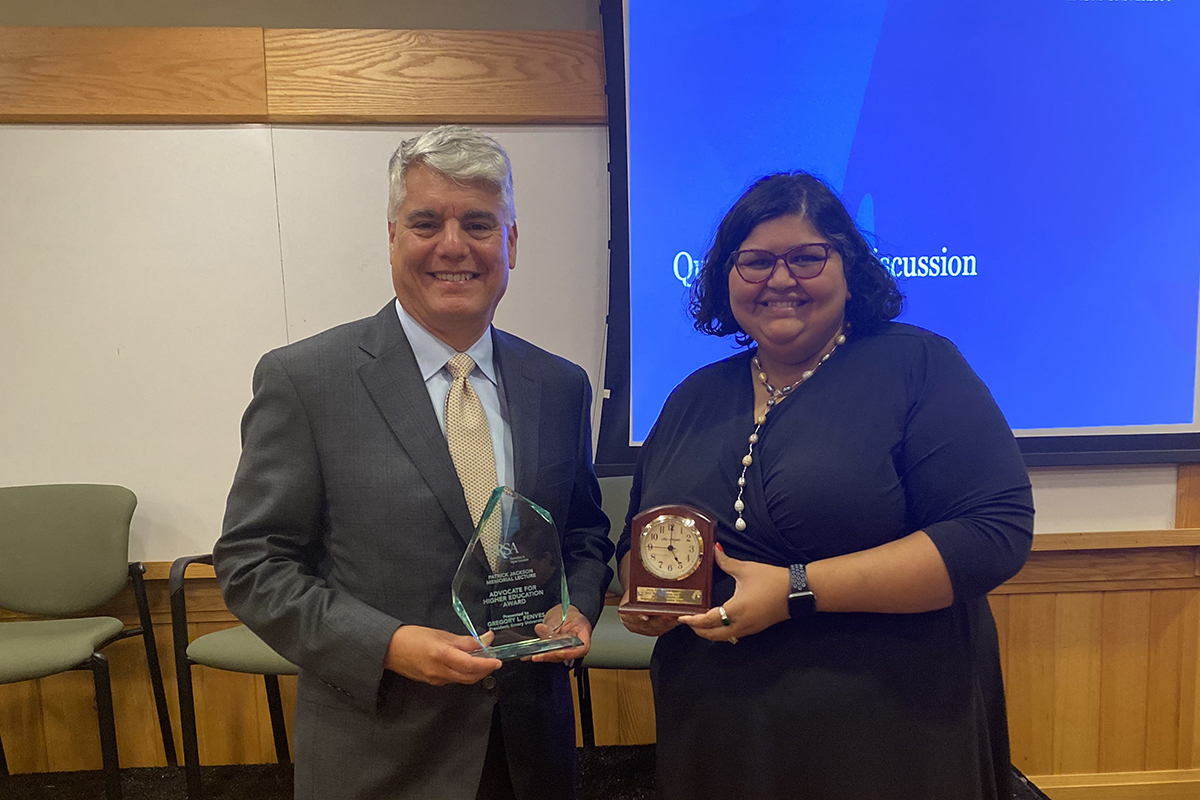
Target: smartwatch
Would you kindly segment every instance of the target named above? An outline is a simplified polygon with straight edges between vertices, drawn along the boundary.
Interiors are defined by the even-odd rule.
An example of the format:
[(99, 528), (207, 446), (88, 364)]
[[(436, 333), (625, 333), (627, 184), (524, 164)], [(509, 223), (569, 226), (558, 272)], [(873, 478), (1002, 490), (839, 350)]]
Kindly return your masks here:
[(794, 564), (789, 567), (790, 577), (790, 591), (787, 599), (788, 603), (789, 616), (794, 619), (814, 614), (816, 610), (816, 602), (815, 597), (809, 587), (805, 564)]

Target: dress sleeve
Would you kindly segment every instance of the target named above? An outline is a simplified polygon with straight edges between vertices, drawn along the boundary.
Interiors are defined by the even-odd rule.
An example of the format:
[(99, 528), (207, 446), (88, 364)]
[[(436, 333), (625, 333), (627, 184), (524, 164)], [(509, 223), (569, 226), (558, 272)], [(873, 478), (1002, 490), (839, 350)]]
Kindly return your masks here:
[(924, 338), (923, 352), (915, 359), (908, 379), (909, 404), (904, 442), (898, 465), (908, 500), (910, 519), (931, 538), (945, 562), (957, 602), (981, 597), (1019, 571), (1031, 548), (1034, 510), (1028, 474), (1010, 428), (984, 383), (976, 376), (954, 345), (939, 336)]

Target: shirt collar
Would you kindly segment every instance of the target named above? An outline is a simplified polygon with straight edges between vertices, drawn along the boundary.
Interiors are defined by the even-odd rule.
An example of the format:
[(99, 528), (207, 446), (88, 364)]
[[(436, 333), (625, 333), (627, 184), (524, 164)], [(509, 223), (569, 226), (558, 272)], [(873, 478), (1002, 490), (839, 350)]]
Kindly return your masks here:
[[(399, 320), (412, 349), (422, 376), (423, 381), (427, 381), (444, 367), (458, 352), (426, 329), (409, 314), (397, 298), (395, 305)], [(493, 344), (490, 325), (482, 336), (464, 352), (470, 356), (484, 376), (494, 384), (498, 385), (493, 358)]]

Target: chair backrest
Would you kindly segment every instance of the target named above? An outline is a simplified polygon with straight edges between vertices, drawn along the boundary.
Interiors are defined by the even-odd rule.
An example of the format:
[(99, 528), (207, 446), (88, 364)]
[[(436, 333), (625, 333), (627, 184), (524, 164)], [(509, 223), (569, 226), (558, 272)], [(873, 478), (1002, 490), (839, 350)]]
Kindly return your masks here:
[[(612, 477), (599, 477), (599, 481), (602, 495), (602, 508), (610, 521), (610, 537), (614, 544), (618, 541), (623, 529), (628, 509), (632, 484), (632, 476), (614, 476)], [(622, 590), (617, 573), (617, 566), (614, 559), (610, 564), (614, 571), (614, 576), (608, 591), (620, 594)]]
[(0, 607), (24, 613), (43, 615), (66, 615), (84, 612), (110, 599), (127, 584), (129, 525), (138, 500), (132, 491), (121, 486), (84, 484), (57, 484), (0, 488)]

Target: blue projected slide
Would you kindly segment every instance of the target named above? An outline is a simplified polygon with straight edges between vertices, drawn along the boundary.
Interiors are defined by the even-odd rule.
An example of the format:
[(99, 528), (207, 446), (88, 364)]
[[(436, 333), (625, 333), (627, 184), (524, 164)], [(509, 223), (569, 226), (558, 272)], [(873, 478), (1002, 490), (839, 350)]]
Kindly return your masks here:
[(979, 4), (933, 0), (632, 2), (627, 19), (631, 274), (631, 442), (643, 441), (671, 389), (692, 370), (735, 352), (732, 340), (699, 335), (686, 314), (686, 292), (720, 217), (752, 180), (767, 173), (800, 168), (824, 177), (842, 197), (909, 299), (902, 320), (931, 329), (955, 342), (992, 391), (1015, 430), (1189, 425), (1194, 421), (1200, 264), (1200, 3), (1165, 0), (1044, 0)]

